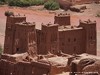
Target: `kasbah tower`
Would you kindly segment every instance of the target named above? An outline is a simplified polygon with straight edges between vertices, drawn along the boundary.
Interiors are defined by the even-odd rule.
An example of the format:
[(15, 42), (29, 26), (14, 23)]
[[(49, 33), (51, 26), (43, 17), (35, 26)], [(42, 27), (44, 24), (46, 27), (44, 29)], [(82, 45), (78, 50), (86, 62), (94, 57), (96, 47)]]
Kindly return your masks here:
[(42, 25), (41, 29), (36, 29), (35, 26), (36, 25), (33, 21), (33, 23), (26, 22), (26, 18), (25, 16), (17, 15), (7, 16), (6, 26), (5, 37), (4, 49), (4, 53), (8, 54), (12, 54), (21, 53), (27, 52), (32, 56), (39, 54), (45, 55), (49, 53), (56, 54), (58, 54), (60, 52), (68, 54), (78, 54), (87, 53), (95, 55), (97, 54), (96, 44), (97, 40), (96, 35), (96, 21), (86, 20), (88, 21), (79, 21), (79, 25), (77, 26), (75, 26), (71, 25), (71, 18), (70, 20), (71, 15), (66, 13), (59, 13), (54, 16), (54, 24), (50, 23), (46, 24), (40, 24)]

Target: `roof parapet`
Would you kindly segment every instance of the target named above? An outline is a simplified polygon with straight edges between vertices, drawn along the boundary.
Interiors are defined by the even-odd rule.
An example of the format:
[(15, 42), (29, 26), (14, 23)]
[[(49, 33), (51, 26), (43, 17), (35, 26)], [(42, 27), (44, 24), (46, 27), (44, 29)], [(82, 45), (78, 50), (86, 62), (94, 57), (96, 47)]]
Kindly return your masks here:
[(55, 16), (60, 16), (58, 17), (65, 16), (70, 16), (70, 14), (68, 13), (56, 13)]
[(79, 20), (80, 23), (89, 24), (96, 24), (96, 21), (92, 21), (89, 19), (85, 21)]

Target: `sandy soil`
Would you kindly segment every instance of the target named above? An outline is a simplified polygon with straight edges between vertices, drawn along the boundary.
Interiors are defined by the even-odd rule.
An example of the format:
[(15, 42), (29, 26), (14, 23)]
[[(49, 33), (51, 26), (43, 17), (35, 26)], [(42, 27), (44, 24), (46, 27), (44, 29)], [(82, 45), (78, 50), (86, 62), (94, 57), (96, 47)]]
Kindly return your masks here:
[[(8, 10), (12, 11), (16, 13), (21, 13), (19, 14), (24, 15), (25, 14), (27, 18), (27, 21), (34, 22), (36, 22), (36, 28), (41, 28), (41, 23), (45, 23), (52, 22), (53, 24), (54, 18), (53, 19), (54, 15), (53, 13), (51, 14), (50, 15), (50, 11), (44, 10), (36, 10), (36, 7), (35, 9), (25, 8), (12, 7), (4, 6), (0, 6), (0, 43), (3, 47), (4, 41), (4, 37), (6, 21), (6, 17), (4, 16), (4, 12)], [(95, 15), (100, 11), (99, 7), (100, 9), (100, 5), (94, 5), (96, 4), (92, 5), (87, 5), (88, 10), (87, 8), (84, 13), (77, 13), (69, 11), (66, 12), (71, 13), (72, 16), (71, 17), (72, 21), (71, 19), (71, 24), (74, 25), (78, 25), (79, 24), (78, 20), (79, 22), (79, 19), (84, 20), (86, 20), (90, 18), (92, 20), (96, 20), (97, 22), (97, 40), (98, 38), (97, 45), (98, 55), (100, 55), (100, 49), (99, 51), (100, 47), (100, 38), (99, 40), (100, 36), (100, 24), (99, 26), (100, 22), (100, 18), (95, 17)], [(57, 10), (59, 11), (55, 11), (58, 12), (63, 10)]]

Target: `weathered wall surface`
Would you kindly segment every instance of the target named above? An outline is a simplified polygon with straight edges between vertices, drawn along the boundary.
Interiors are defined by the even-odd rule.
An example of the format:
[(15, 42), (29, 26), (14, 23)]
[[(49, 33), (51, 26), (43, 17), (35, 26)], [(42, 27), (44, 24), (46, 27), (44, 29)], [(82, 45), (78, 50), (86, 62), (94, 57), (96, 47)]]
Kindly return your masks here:
[(43, 65), (38, 63), (34, 63), (33, 61), (33, 63), (27, 62), (18, 62), (14, 63), (10, 61), (4, 60), (0, 60), (0, 74), (3, 75), (39, 75), (48, 74), (50, 70), (49, 69), (47, 65), (47, 68), (45, 64)]
[(85, 53), (85, 41), (84, 43), (85, 39), (85, 34), (83, 29), (75, 29), (73, 28), (72, 30), (68, 30), (64, 31), (63, 30), (59, 32), (59, 47), (61, 51), (62, 49), (62, 52), (69, 54), (78, 54)]
[(26, 17), (24, 16), (20, 17), (22, 16), (9, 16), (11, 17), (7, 17), (6, 25), (5, 38), (4, 49), (4, 53), (13, 54), (13, 50), (12, 52), (13, 48), (14, 41), (15, 37), (14, 39), (15, 33), (15, 23), (17, 23), (21, 22), (26, 21)]
[(59, 24), (60, 26), (65, 25), (70, 25), (71, 24), (70, 19), (70, 14), (64, 13), (59, 13), (61, 14), (56, 14), (54, 18), (54, 22), (55, 24)]
[(14, 38), (15, 36), (14, 40), (14, 44), (13, 47), (14, 45), (13, 52), (14, 53), (22, 53), (27, 52), (31, 55), (32, 55), (36, 54), (37, 50), (36, 38), (36, 34), (35, 25), (34, 24), (25, 22), (25, 23), (16, 24), (16, 30), (15, 34)]
[[(39, 53), (41, 53), (41, 54), (47, 54), (48, 52), (54, 53), (54, 54), (57, 53), (58, 50), (58, 44), (60, 43), (58, 41), (60, 40), (58, 38), (59, 37), (59, 34), (58, 34), (58, 24), (47, 24), (47, 25), (42, 25), (42, 29), (41, 32), (39, 32), (39, 34), (37, 32), (38, 36), (37, 39), (38, 39), (38, 44), (39, 46), (38, 47), (39, 47)], [(40, 40), (40, 43), (39, 40)], [(39, 35), (39, 34), (41, 34)], [(41, 36), (40, 36), (41, 35)], [(41, 37), (41, 38), (40, 38)]]
[(96, 48), (97, 44), (96, 46), (97, 42), (97, 36), (96, 32), (97, 34), (96, 29), (96, 23), (97, 22), (93, 21), (87, 20), (89, 21), (80, 21), (80, 26), (84, 28), (85, 32), (85, 44), (86, 48), (85, 46), (86, 53), (92, 54), (96, 55), (97, 53), (96, 54), (97, 50), (97, 46)]

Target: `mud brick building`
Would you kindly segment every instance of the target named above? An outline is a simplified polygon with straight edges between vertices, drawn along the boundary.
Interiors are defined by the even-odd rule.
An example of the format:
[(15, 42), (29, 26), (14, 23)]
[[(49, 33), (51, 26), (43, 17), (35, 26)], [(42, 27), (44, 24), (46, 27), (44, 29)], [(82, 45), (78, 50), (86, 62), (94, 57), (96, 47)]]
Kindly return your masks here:
[[(56, 75), (60, 74), (64, 72), (77, 72), (82, 71), (83, 67), (78, 66), (77, 62), (73, 62), (78, 60), (75, 59), (82, 60), (80, 59), (85, 57), (84, 56), (77, 56), (77, 53), (78, 54), (87, 53), (91, 54), (96, 55), (96, 40), (97, 42), (96, 35), (96, 22), (91, 20), (83, 21), (81, 21), (80, 19), (78, 27), (77, 25), (75, 26), (71, 25), (70, 15), (65, 13), (59, 13), (61, 14), (56, 14), (54, 24), (49, 23), (47, 24), (41, 24), (41, 29), (36, 29), (35, 26), (36, 24), (34, 23), (26, 22), (26, 17), (24, 16), (17, 15), (7, 16), (6, 28), (5, 35), (4, 51), (0, 58), (0, 74), (3, 75)], [(88, 69), (87, 67), (83, 70), (87, 70)], [(71, 75), (75, 75), (74, 73)], [(72, 55), (73, 53), (74, 55), (74, 56)], [(78, 64), (81, 65), (83, 64)], [(72, 65), (71, 63), (72, 61)]]
[(52, 53), (56, 53), (60, 51), (64, 52), (62, 53), (73, 54), (78, 54), (87, 53), (96, 55), (96, 39), (97, 41), (96, 36), (96, 23), (97, 22), (88, 20), (86, 21), (79, 21), (79, 26), (75, 26), (71, 25), (70, 16), (69, 14), (60, 14), (62, 13), (59, 14), (55, 16), (55, 20), (54, 23), (56, 24), (52, 24), (50, 23), (46, 25), (42, 25), (42, 29), (41, 30), (37, 30), (37, 50), (39, 51), (36, 51), (40, 54), (44, 54), (48, 52), (48, 51)]
[(47, 24), (42, 24), (42, 28), (39, 30), (40, 29), (35, 29), (35, 23), (32, 23), (26, 22), (26, 18), (25, 16), (23, 17), (16, 15), (18, 16), (13, 16), (7, 17), (6, 29), (5, 36), (4, 53), (12, 54), (19, 53), (29, 52), (30, 55), (39, 54), (46, 54), (50, 52), (51, 53), (56, 54), (60, 52), (60, 51), (64, 53), (71, 54), (78, 54), (87, 53), (96, 55), (96, 22), (94, 21), (89, 20), (85, 21), (79, 21), (79, 25), (77, 26), (75, 26), (71, 25), (70, 15), (65, 13), (59, 13), (61, 14), (57, 14), (54, 18), (55, 18), (54, 24), (49, 23)]
[(33, 54), (31, 53), (36, 54), (37, 47), (36, 40), (36, 36), (35, 23), (32, 23), (26, 22), (26, 17), (24, 16), (15, 15), (13, 16), (7, 17), (6, 29), (5, 38), (4, 49), (4, 53), (11, 54), (19, 53), (30, 52), (28, 53), (32, 55)]

